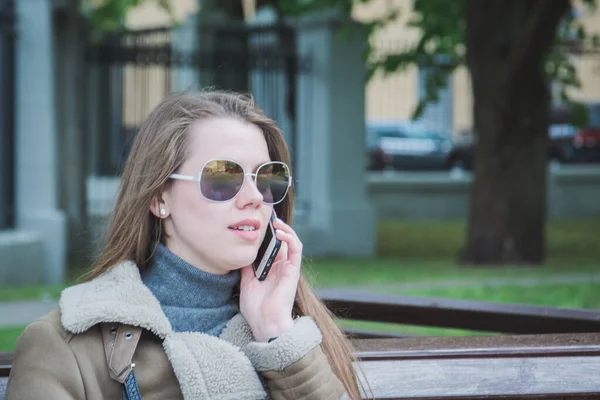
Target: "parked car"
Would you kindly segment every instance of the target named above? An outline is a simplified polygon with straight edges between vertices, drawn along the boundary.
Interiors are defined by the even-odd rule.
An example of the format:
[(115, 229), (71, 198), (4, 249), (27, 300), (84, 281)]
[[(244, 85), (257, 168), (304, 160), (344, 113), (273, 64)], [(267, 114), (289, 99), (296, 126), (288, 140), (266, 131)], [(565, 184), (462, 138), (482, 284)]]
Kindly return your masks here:
[(433, 129), (422, 123), (410, 121), (387, 121), (383, 122), (371, 122), (367, 124), (367, 147), (369, 155), (369, 170), (376, 170), (393, 169), (400, 170), (442, 170), (447, 168), (447, 158), (452, 146), (450, 135), (440, 130)]
[(600, 163), (600, 127), (587, 127), (583, 129), (578, 129), (571, 125), (553, 125), (550, 129), (550, 137), (549, 160), (561, 163), (585, 163), (589, 162), (596, 163)]
[[(600, 163), (600, 105), (588, 105), (589, 123), (585, 128), (578, 128), (566, 122), (569, 116), (560, 110), (554, 110), (551, 124), (549, 128), (548, 157), (550, 163)], [(461, 167), (465, 169), (473, 169), (475, 162), (475, 143), (474, 134), (462, 143), (455, 144), (450, 152), (448, 162), (451, 167)]]
[[(562, 125), (552, 125), (549, 130), (548, 155), (548, 161), (554, 163), (600, 163), (600, 129), (591, 127), (582, 129), (578, 129), (571, 125)], [(463, 168), (469, 170), (473, 169), (475, 165), (475, 140), (469, 142), (455, 145), (449, 155), (448, 162), (450, 168), (457, 167)]]

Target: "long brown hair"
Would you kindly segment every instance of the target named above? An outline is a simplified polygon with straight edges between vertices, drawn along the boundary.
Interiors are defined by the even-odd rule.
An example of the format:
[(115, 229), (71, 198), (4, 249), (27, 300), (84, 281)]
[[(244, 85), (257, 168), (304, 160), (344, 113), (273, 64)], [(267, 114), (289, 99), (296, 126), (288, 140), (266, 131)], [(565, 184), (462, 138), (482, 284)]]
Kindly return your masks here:
[[(131, 151), (123, 172), (118, 198), (108, 229), (107, 240), (99, 259), (88, 275), (88, 280), (97, 277), (122, 261), (131, 260), (142, 270), (146, 267), (158, 242), (164, 239), (161, 219), (150, 213), (150, 206), (170, 182), (168, 177), (185, 162), (189, 128), (197, 121), (212, 117), (229, 117), (238, 118), (255, 125), (262, 130), (267, 143), (271, 160), (290, 164), (289, 151), (280, 130), (272, 119), (268, 118), (249, 96), (226, 92), (213, 91), (209, 92), (173, 94), (163, 100), (150, 114), (135, 137)], [(351, 399), (361, 399), (360, 392), (353, 365), (354, 359), (351, 345), (337, 326), (332, 315), (314, 293), (305, 279), (301, 276), (296, 296), (294, 312), (299, 315), (312, 316), (323, 334), (322, 347), (336, 375), (341, 381)], [(284, 201), (275, 206), (277, 215), (287, 223), (291, 225), (294, 199), (293, 186)]]

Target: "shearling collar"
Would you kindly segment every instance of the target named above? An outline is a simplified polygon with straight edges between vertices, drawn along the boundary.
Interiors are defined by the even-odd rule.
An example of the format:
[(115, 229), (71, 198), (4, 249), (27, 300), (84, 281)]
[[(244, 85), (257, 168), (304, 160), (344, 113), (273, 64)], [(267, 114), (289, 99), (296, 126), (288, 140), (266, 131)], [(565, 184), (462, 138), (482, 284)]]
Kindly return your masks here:
[(124, 262), (114, 267), (94, 280), (71, 287), (63, 291), (59, 304), (61, 309), (61, 322), (67, 331), (77, 334), (87, 331), (93, 326), (103, 322), (114, 322), (137, 326), (147, 329), (162, 339), (172, 330), (170, 323), (162, 311), (159, 302), (142, 282), (138, 267), (132, 262)]
[(131, 262), (124, 262), (114, 267), (96, 279), (65, 289), (60, 298), (61, 320), (64, 329), (74, 334), (81, 333), (100, 323), (112, 322), (142, 327), (152, 332), (163, 340), (163, 346), (179, 382), (185, 399), (197, 400), (214, 399), (264, 399), (268, 398), (256, 371), (282, 370), (301, 358), (321, 343), (321, 333), (311, 317), (296, 318), (292, 329), (271, 343), (259, 343), (254, 341), (251, 330), (241, 314), (234, 316), (228, 323), (219, 338), (196, 332), (174, 332), (158, 301), (143, 283), (137, 266)]

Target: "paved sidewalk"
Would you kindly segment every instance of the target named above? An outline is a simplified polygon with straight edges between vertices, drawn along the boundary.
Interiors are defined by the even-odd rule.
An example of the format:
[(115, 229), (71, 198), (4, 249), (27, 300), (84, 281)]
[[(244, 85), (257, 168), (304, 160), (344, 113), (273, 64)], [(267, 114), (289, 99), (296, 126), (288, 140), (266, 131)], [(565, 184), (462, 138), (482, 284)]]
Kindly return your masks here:
[(0, 327), (18, 326), (26, 325), (38, 318), (46, 314), (58, 306), (58, 302), (53, 300), (51, 301), (46, 301), (33, 300), (29, 301), (24, 301), (5, 303), (0, 303)]

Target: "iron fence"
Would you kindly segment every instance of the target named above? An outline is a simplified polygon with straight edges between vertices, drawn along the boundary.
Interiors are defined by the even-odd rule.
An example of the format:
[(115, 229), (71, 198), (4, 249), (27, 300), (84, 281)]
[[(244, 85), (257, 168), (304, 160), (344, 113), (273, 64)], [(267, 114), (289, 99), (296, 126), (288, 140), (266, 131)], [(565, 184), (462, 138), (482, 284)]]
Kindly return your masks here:
[(12, 228), (15, 222), (15, 191), (14, 187), (15, 167), (14, 149), (15, 135), (14, 129), (15, 125), (15, 55), (14, 6), (13, 0), (0, 0), (0, 230)]
[(92, 117), (90, 129), (97, 132), (91, 143), (92, 163), (89, 167), (94, 176), (118, 176), (128, 154), (131, 142), (140, 124), (156, 104), (170, 92), (184, 90), (192, 86), (198, 88), (209, 86), (225, 90), (232, 90), (251, 93), (267, 115), (277, 121), (286, 135), (294, 163), (293, 152), (296, 140), (296, 81), (298, 73), (309, 73), (310, 60), (296, 55), (296, 31), (287, 25), (279, 24), (256, 26), (240, 25), (214, 26), (191, 32), (197, 37), (190, 41), (176, 37), (176, 31), (169, 27), (123, 32), (104, 37), (101, 41), (88, 45), (87, 56), (91, 75), (89, 92)]

